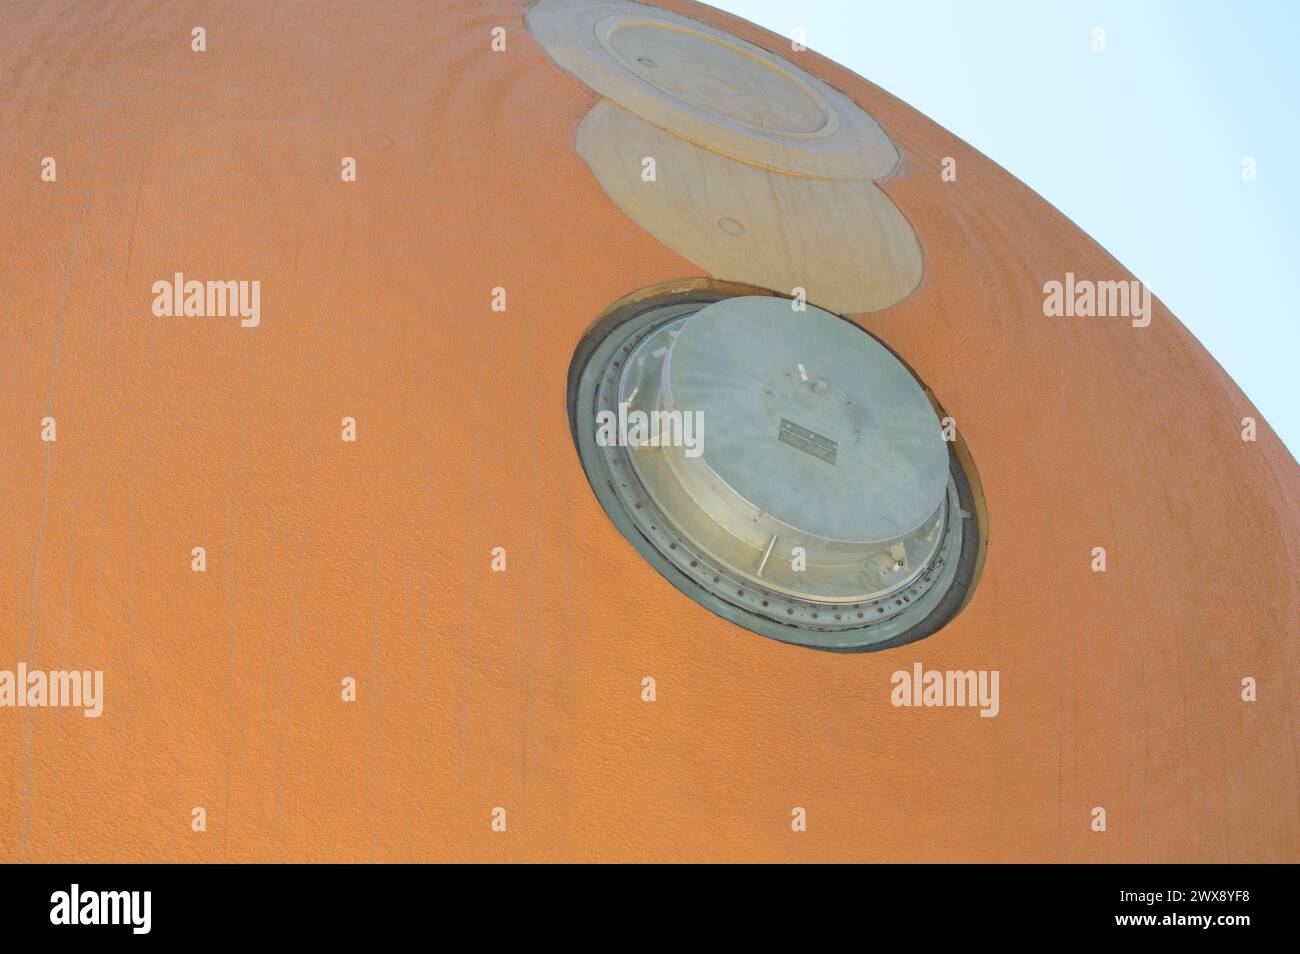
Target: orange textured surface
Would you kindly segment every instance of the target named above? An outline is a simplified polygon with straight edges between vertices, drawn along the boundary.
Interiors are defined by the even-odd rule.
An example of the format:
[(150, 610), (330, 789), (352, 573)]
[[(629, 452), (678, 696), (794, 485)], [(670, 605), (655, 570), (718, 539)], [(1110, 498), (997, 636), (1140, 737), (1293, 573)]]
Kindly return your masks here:
[[(1006, 172), (893, 97), (809, 51), (797, 60), (870, 111), (903, 153), (900, 170), (880, 183), (918, 231), (927, 274), (911, 298), (860, 321), (907, 360), (955, 418), (980, 469), (992, 533), (982, 580), (968, 608), (939, 634), (903, 649), (846, 657), (782, 645), (725, 623), (674, 590), (616, 533), (588, 487), (567, 430), (565, 375), (579, 336), (608, 303), (651, 283), (701, 274), (623, 216), (574, 150), (575, 126), (598, 96), (551, 62), (526, 32), (518, 3), (136, 3), (109, 11), (64, 0), (0, 5), (0, 621), (0, 665), (105, 670), (105, 712), (0, 708), (0, 861), (836, 860), (1300, 861), (1299, 483), (1295, 462), (1262, 419), (1257, 443), (1240, 440), (1241, 418), (1260, 415), (1189, 333), (1158, 303), (1152, 324), (1044, 317), (1041, 285), (1070, 271), (1095, 280), (1130, 277), (1104, 250)], [(1000, 669), (1001, 713), (891, 707), (889, 674), (919, 661), (931, 669)], [(151, 284), (180, 270), (191, 279), (260, 279), (263, 320), (153, 317)], [(778, 51), (780, 39), (701, 5), (673, 7)], [(358, 158), (358, 182), (340, 182), (341, 157)], [(939, 161), (958, 158), (959, 181), (940, 182)], [(40, 181), (41, 157), (57, 157), (58, 182)], [(508, 548), (508, 572), (489, 572), (494, 546)], [(507, 52), (490, 52), (491, 27), (507, 27)], [(1241, 702), (1242, 677), (1259, 679), (1259, 701)], [(1092, 547), (1107, 548), (1109, 571), (1090, 572)], [(488, 309), (493, 286), (507, 288), (508, 312)], [(339, 701), (342, 677), (358, 679), (357, 702)], [(193, 546), (207, 547), (207, 573), (190, 571)], [(791, 832), (791, 807), (807, 808), (808, 831)], [(508, 809), (507, 832), (489, 830), (494, 805)], [(358, 441), (339, 440), (342, 417), (357, 418)], [(207, 29), (207, 53), (189, 50), (194, 25)], [(1106, 807), (1108, 831), (1090, 831), (1092, 807)], [(642, 677), (657, 679), (658, 701), (641, 702)], [(45, 415), (57, 418), (57, 442), (39, 439)], [(207, 831), (191, 831), (192, 807), (207, 809)]]

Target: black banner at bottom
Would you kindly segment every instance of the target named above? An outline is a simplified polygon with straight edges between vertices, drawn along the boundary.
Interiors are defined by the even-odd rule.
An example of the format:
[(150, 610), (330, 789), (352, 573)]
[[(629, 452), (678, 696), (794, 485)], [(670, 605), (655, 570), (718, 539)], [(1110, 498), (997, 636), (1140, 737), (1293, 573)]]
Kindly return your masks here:
[(62, 866), (6, 866), (0, 913), (4, 937), (75, 941), (83, 951), (102, 943), (270, 940), (342, 942), (440, 929), (486, 927), (494, 934), (504, 927), (536, 930), (542, 940), (580, 936), (623, 923), (629, 938), (684, 924), (694, 938), (706, 926), (730, 936), (788, 926), (802, 931), (819, 920), (838, 930), (848, 921), (858, 933), (908, 924), (923, 931), (925, 940), (1096, 935), (1182, 942), (1199, 937), (1227, 943), (1284, 928), (1293, 918), (1285, 908), (1292, 895), (1290, 866), (898, 866), (764, 874), (737, 868), (721, 876), (689, 870), (645, 872), (620, 886), (621, 872), (602, 872), (599, 889), (584, 885), (581, 871), (568, 889), (553, 871), (542, 885), (525, 872), (459, 873), (453, 879), (429, 866)]

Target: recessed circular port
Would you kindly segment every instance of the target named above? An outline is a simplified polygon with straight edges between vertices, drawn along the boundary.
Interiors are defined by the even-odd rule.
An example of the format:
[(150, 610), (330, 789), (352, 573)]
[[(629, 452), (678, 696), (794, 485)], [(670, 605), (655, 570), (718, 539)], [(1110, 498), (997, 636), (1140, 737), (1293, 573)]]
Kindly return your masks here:
[(590, 482), (606, 512), (637, 550), (686, 595), (736, 624), (783, 641), (831, 650), (862, 651), (905, 643), (932, 633), (956, 613), (974, 584), (981, 537), (971, 480), (951, 443), (944, 440), (936, 407), (910, 370), (872, 335), (833, 314), (755, 290), (701, 281), (630, 296), (610, 309), (582, 340), (570, 370), (569, 406), (574, 439)]

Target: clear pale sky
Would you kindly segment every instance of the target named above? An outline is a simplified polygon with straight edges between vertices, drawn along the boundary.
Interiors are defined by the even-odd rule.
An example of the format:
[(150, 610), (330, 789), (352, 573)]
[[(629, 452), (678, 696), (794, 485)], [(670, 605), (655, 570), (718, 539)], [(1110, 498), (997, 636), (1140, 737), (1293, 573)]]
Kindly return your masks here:
[[(1233, 3), (1202, 0), (798, 0), (708, 0), (714, 5), (788, 37), (803, 29), (807, 45), (904, 100), (1005, 167), (1079, 225), (1153, 290), (1231, 375), (1295, 455), (1300, 452), (1300, 237), (1300, 1), (1248, 0)], [(1257, 181), (1242, 182), (1242, 160), (1256, 158)], [(1091, 51), (1095, 27), (1106, 29), (1106, 52)]]

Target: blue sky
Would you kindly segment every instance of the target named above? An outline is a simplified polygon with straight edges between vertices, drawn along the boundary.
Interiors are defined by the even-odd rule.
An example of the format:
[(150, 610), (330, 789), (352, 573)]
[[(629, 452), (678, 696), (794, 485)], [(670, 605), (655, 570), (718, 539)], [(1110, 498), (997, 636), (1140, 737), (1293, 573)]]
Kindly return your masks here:
[[(1246, 0), (1234, 3), (1187, 0), (987, 0), (710, 0), (712, 4), (788, 37), (803, 29), (807, 45), (900, 97), (1008, 169), (1088, 232), (1140, 279), (1182, 320), (1241, 387), (1296, 457), (1300, 447), (1300, 305), (1293, 282), (1300, 271), (1300, 15), (1300, 1)], [(1257, 181), (1242, 182), (1242, 160), (1249, 155), (1256, 160)], [(1091, 51), (1095, 27), (1106, 29), (1106, 52)]]

